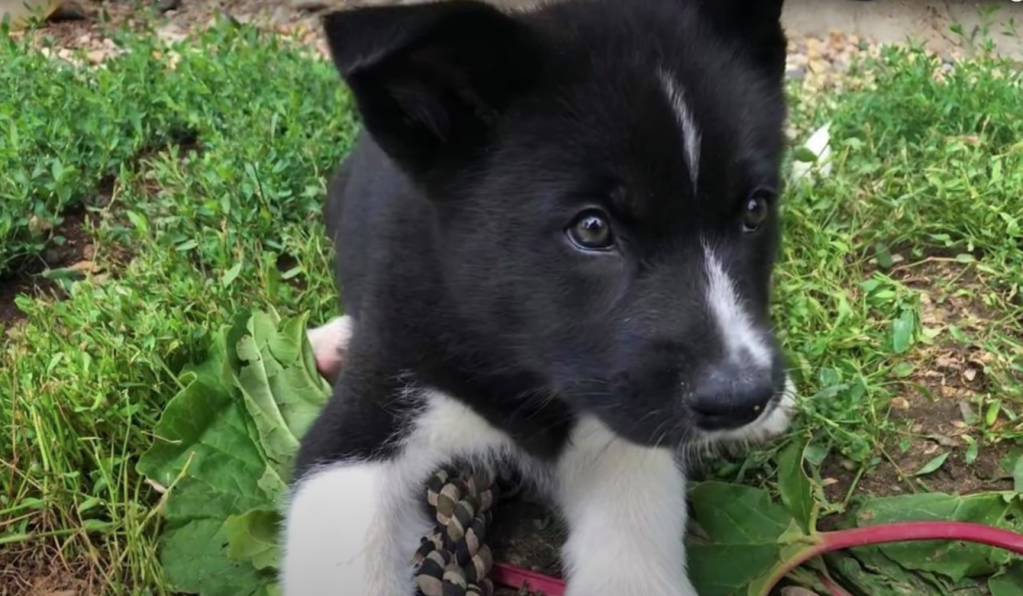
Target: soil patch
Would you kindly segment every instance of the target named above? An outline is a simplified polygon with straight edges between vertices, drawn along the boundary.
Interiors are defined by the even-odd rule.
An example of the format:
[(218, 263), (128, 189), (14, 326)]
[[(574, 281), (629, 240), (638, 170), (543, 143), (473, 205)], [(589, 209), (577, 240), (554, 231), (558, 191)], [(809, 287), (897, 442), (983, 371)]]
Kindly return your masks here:
[(562, 577), (560, 550), (568, 533), (557, 517), (545, 507), (519, 500), (507, 500), (498, 504), (494, 511), (493, 529), (489, 539), (489, 544), (496, 561), (508, 564), (554, 577)]
[(59, 298), (64, 295), (58, 283), (41, 275), (46, 269), (74, 268), (84, 274), (91, 273), (95, 266), (92, 260), (95, 255), (95, 249), (89, 229), (93, 222), (84, 208), (75, 208), (64, 214), (62, 223), (51, 230), (51, 237), (61, 237), (65, 239), (61, 244), (51, 243), (39, 258), (28, 259), (12, 268), (14, 272), (0, 277), (0, 326), (6, 328), (24, 318), (24, 314), (17, 306), (14, 299), (21, 294), (40, 295), (54, 295)]
[(51, 545), (30, 547), (18, 550), (13, 546), (5, 547), (4, 555), (0, 560), (0, 596), (93, 596), (101, 593), (102, 579), (94, 575), (95, 564), (84, 559), (69, 562), (64, 559), (58, 550)]
[[(890, 402), (889, 420), (896, 424), (896, 431), (885, 440), (882, 460), (863, 474), (856, 485), (856, 492), (882, 496), (928, 491), (962, 494), (1012, 489), (1011, 472), (1012, 458), (1018, 450), (1008, 443), (983, 444), (977, 426), (983, 399), (990, 390), (986, 371), (996, 358), (977, 344), (956, 340), (947, 329), (954, 327), (972, 335), (990, 327), (993, 315), (986, 306), (970, 296), (983, 294), (982, 285), (971, 266), (937, 257), (914, 267), (897, 267), (893, 272), (903, 283), (919, 292), (921, 303), (920, 320), (925, 328), (943, 330), (934, 343), (917, 345), (907, 359), (914, 369), (905, 379), (891, 379), (901, 384), (903, 391)], [(821, 473), (826, 482), (825, 492), (831, 502), (842, 502), (856, 480), (855, 466), (832, 456), (822, 467)], [(942, 465), (929, 473), (917, 474), (939, 457), (947, 457)], [(974, 442), (979, 446), (972, 455), (970, 447)]]

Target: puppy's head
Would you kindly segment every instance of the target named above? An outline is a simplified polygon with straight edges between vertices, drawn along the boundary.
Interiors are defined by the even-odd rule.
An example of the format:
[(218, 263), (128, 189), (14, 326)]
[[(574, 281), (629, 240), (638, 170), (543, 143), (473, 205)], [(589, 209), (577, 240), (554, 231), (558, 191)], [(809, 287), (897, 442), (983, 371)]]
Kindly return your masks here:
[(508, 358), (508, 367), (546, 379), (552, 392), (579, 412), (596, 415), (622, 437), (641, 444), (679, 444), (696, 437), (756, 435), (775, 422), (786, 387), (785, 367), (769, 323), (770, 278), (779, 238), (778, 206), (785, 111), (782, 86), (786, 42), (779, 23), (782, 0), (567, 0), (530, 13), (507, 14), (475, 1), (452, 0), (440, 3), (343, 11), (326, 17), (325, 28), (335, 63), (352, 91), (367, 131), (432, 203), (435, 221), (424, 222), (421, 240), (442, 255), (441, 281), (466, 333), (492, 338), (493, 346)]

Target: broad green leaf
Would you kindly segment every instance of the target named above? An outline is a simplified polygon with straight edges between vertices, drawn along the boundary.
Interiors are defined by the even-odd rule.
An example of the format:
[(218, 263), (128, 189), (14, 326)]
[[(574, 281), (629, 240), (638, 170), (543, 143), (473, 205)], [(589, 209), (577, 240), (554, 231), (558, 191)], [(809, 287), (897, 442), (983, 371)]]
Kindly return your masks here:
[(243, 331), (233, 330), (228, 337), (229, 346), (235, 346), (237, 356), (229, 359), (233, 374), (244, 398), (244, 404), (257, 428), (260, 445), (278, 475), (284, 476), (291, 459), (297, 451), (300, 436), (310, 425), (322, 406), (328, 394), (328, 385), (316, 372), (310, 372), (305, 351), (310, 349), (305, 334), (306, 316), (297, 317), (285, 323), (277, 330), (275, 317), (256, 312), (248, 321)]
[(804, 452), (807, 444), (803, 440), (791, 443), (780, 455), (778, 461), (778, 488), (781, 499), (790, 514), (800, 526), (804, 533), (811, 533), (815, 524), (815, 504), (812, 485), (803, 468)]
[(183, 391), (169, 402), (155, 430), (156, 438), (152, 446), (140, 458), (137, 468), (140, 473), (164, 486), (170, 486), (185, 472), (167, 503), (166, 514), (169, 521), (211, 517), (223, 520), (228, 515), (253, 508), (263, 503), (269, 496), (257, 483), (266, 471), (267, 464), (250, 434), (244, 409), (210, 373), (211, 366), (207, 366), (197, 375), (191, 372), (192, 379)]
[(215, 519), (202, 519), (190, 522), (182, 526), (168, 529), (162, 537), (160, 559), (166, 579), (173, 590), (180, 593), (197, 594), (204, 596), (247, 596), (259, 593), (262, 585), (272, 578), (269, 574), (258, 572), (248, 561), (233, 561), (227, 557), (226, 550), (227, 539), (223, 530), (223, 521)]
[[(1009, 518), (1019, 518), (1023, 513), (1018, 501), (1010, 498), (1008, 493), (984, 493), (960, 497), (941, 493), (930, 493), (883, 498), (867, 501), (857, 510), (856, 523), (861, 527), (904, 521), (959, 521), (1009, 527)], [(990, 547), (946, 541), (921, 541), (917, 542), (887, 544), (879, 547), (884, 554), (905, 568), (943, 575), (956, 583), (966, 577), (994, 573), (1009, 561), (1009, 553)]]
[(330, 387), (319, 377), (305, 332), (305, 315), (282, 321), (273, 311), (266, 313), (240, 314), (216, 334), (210, 358), (181, 376), (184, 388), (169, 402), (154, 432), (158, 438), (139, 460), (138, 472), (165, 486), (173, 486), (165, 504), (166, 523), (160, 556), (168, 582), (178, 591), (209, 596), (278, 594), (271, 571), (276, 567), (279, 556), (276, 527), (286, 487), (282, 474), (298, 446), (298, 441), (325, 402)]
[(1017, 562), (1006, 569), (1005, 573), (990, 578), (987, 584), (991, 596), (1018, 596), (1023, 594), (1023, 562)]
[(243, 514), (228, 517), (224, 524), (224, 532), (228, 541), (227, 556), (236, 560), (250, 560), (256, 569), (277, 568), (280, 552), (278, 543), (280, 516), (275, 509), (254, 509)]
[(752, 487), (714, 482), (705, 482), (694, 488), (692, 494), (694, 518), (707, 537), (708, 541), (691, 541), (688, 550), (690, 576), (700, 596), (736, 596), (747, 593), (751, 583), (763, 576), (779, 562), (782, 545), (779, 539), (796, 524), (785, 507), (772, 501), (768, 492)]

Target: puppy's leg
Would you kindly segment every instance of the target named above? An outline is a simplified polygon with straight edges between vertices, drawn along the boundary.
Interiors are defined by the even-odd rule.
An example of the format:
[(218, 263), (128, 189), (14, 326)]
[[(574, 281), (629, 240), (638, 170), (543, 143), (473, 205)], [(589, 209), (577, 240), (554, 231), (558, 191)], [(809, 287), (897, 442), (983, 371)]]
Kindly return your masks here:
[(399, 461), (383, 462), (341, 463), (313, 471), (299, 483), (290, 504), (286, 530), (282, 583), (285, 596), (338, 596), (346, 594), (365, 596), (411, 596), (415, 593), (412, 576), (412, 558), (421, 538), (432, 528), (416, 497), (415, 484)]
[(422, 539), (434, 526), (426, 512), (424, 488), (429, 475), (440, 465), (457, 457), (483, 463), (493, 462), (495, 455), (509, 453), (512, 448), (509, 438), (462, 403), (433, 391), (413, 391), (407, 387), (391, 388), (387, 394), (396, 397), (366, 403), (341, 394), (346, 388), (344, 376), (333, 397), (302, 442), (307, 461), (321, 461), (339, 453), (351, 454), (348, 459), (309, 470), (297, 484), (288, 512), (282, 580), (285, 596), (407, 596), (413, 595), (412, 558)]
[[(343, 380), (304, 439), (299, 457), (301, 474), (292, 491), (284, 531), (284, 551), (281, 580), (284, 596), (413, 596), (412, 557), (422, 538), (432, 527), (419, 493), (431, 467), (436, 455), (429, 445), (414, 444), (414, 437), (408, 429), (418, 426), (416, 404), (404, 402), (401, 391), (390, 387), (361, 386), (354, 390)], [(380, 400), (358, 398), (377, 391), (399, 398), (383, 400), (394, 407), (384, 413), (379, 406)]]
[(582, 420), (573, 432), (571, 447), (558, 463), (557, 497), (569, 527), (569, 535), (563, 554), (567, 575), (567, 596), (697, 596), (686, 574), (686, 555), (683, 542), (686, 523), (686, 485), (684, 473), (669, 450), (639, 447), (617, 438), (602, 424), (591, 418)]
[(319, 327), (308, 329), (307, 335), (313, 350), (318, 370), (322, 376), (332, 383), (335, 379), (343, 364), (352, 332), (352, 322), (350, 316), (340, 316)]

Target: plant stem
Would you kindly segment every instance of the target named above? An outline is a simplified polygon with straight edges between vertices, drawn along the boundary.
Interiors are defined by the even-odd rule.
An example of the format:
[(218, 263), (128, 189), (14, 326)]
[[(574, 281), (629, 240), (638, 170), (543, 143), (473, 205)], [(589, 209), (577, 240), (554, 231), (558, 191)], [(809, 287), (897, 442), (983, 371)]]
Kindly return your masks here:
[(817, 543), (787, 561), (777, 569), (765, 586), (767, 594), (783, 578), (790, 572), (814, 557), (830, 552), (847, 549), (852, 547), (900, 542), (931, 540), (945, 540), (977, 543), (999, 548), (1023, 555), (1023, 535), (994, 527), (965, 522), (905, 522), (886, 524), (868, 527), (817, 533)]
[(831, 596), (851, 596), (851, 594), (838, 584), (829, 574), (825, 572), (821, 576), (821, 582), (824, 586), (831, 594)]

